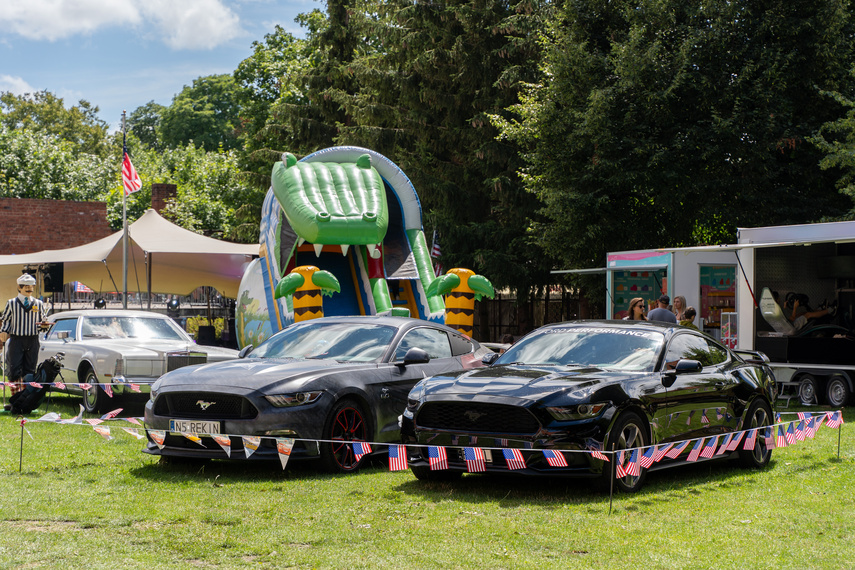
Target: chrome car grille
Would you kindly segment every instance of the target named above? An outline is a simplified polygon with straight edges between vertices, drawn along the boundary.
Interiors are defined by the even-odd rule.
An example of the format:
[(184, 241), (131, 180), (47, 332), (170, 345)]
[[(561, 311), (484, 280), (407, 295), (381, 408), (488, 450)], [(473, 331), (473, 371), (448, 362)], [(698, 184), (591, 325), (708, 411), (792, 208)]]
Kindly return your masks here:
[(159, 416), (191, 419), (195, 418), (217, 420), (240, 419), (253, 419), (258, 415), (258, 411), (249, 400), (240, 396), (210, 393), (167, 393), (159, 396), (155, 402), (154, 413)]
[(207, 354), (199, 352), (173, 352), (167, 354), (167, 372), (186, 366), (198, 364), (203, 364), (207, 362)]
[(541, 428), (538, 420), (527, 410), (521, 407), (495, 404), (456, 402), (428, 402), (423, 405), (416, 416), (415, 421), (417, 428), (428, 429), (438, 429), (448, 431), (481, 432), (509, 434), (535, 434)]

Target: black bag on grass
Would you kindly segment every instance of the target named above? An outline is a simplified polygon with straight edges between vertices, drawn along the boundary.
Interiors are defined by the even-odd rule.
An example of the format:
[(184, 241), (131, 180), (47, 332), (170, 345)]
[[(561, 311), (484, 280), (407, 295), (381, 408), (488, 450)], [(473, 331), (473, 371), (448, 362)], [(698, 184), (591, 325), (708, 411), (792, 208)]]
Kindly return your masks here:
[[(24, 377), (25, 388), (10, 397), (9, 402), (11, 406), (10, 413), (15, 414), (29, 414), (42, 403), (50, 386), (62, 369), (62, 360), (65, 354), (60, 352), (39, 364), (35, 374), (29, 374)], [(40, 389), (33, 386), (29, 382), (34, 382), (41, 385)]]

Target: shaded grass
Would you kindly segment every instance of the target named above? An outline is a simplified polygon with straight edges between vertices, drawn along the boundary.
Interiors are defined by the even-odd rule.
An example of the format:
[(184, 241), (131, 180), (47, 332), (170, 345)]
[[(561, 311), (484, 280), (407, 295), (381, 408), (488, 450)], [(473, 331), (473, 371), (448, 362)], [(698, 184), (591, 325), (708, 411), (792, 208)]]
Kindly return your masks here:
[[(571, 565), (579, 568), (644, 567), (653, 568), (849, 568), (855, 555), (855, 492), (855, 448), (851, 434), (855, 413), (846, 410), (840, 460), (836, 459), (838, 431), (822, 427), (815, 439), (774, 453), (769, 470), (745, 471), (725, 460), (649, 474), (645, 488), (636, 495), (616, 495), (609, 516), (609, 497), (576, 480), (467, 476), (455, 484), (418, 482), (409, 472), (390, 473), (382, 461), (353, 476), (334, 476), (320, 472), (309, 464), (293, 464), (283, 471), (278, 463), (213, 462), (192, 466), (160, 465), (156, 458), (141, 453), (142, 444), (114, 427), (114, 440), (106, 441), (88, 427), (28, 423), (33, 439), (25, 436), (23, 471), (18, 473), (20, 428), (13, 418), (0, 415), (0, 568), (186, 568), (191, 567), (330, 568), (404, 567), (409, 568), (538, 568)], [(50, 405), (68, 418), (79, 400), (68, 396)]]

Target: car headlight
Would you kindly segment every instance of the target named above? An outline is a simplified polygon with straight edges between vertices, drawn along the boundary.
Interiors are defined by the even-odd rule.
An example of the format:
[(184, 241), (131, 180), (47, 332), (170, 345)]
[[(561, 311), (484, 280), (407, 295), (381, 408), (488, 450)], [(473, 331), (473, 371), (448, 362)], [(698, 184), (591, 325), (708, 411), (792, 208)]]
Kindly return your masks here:
[(312, 391), (308, 392), (300, 392), (291, 394), (271, 395), (264, 396), (274, 407), (287, 407), (296, 406), (313, 403), (320, 397), (323, 391)]
[(561, 421), (578, 420), (594, 417), (600, 413), (607, 405), (606, 403), (597, 403), (595, 404), (581, 404), (572, 406), (558, 407), (546, 407), (547, 411), (557, 420)]
[(407, 397), (407, 411), (413, 412), (417, 409), (421, 402), (424, 395), (425, 387), (424, 382), (419, 382), (412, 388)]

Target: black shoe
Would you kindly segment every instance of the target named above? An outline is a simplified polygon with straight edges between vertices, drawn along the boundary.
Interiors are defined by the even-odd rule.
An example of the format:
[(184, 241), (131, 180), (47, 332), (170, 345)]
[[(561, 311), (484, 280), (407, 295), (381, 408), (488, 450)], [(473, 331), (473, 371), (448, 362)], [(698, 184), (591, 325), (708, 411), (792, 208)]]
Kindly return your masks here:
[(822, 310), (827, 308), (828, 306), (827, 299), (824, 299), (822, 303), (819, 305), (818, 310)]
[(11, 411), (12, 406), (10, 405), (12, 404), (5, 404), (4, 407), (4, 411)]
[(835, 300), (829, 305), (827, 309), (828, 311), (828, 315), (833, 316), (837, 313), (838, 304), (837, 300)]

